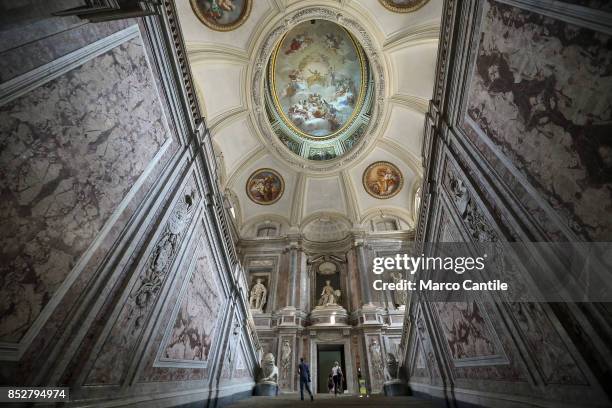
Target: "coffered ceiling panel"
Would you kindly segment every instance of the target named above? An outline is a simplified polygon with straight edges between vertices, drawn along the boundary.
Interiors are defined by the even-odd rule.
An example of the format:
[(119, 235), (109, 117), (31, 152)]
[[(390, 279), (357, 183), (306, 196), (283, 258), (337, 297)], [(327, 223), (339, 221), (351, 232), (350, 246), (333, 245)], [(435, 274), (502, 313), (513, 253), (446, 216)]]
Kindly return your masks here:
[(306, 185), (304, 196), (305, 204), (304, 217), (316, 212), (323, 211), (332, 211), (346, 214), (346, 209), (344, 191), (340, 177), (336, 176), (329, 178), (308, 178)]
[(242, 164), (243, 159), (251, 152), (260, 146), (260, 142), (249, 127), (250, 125), (248, 115), (244, 114), (237, 119), (223, 126), (220, 125), (213, 129), (213, 139), (222, 153), (225, 166), (225, 171), (227, 175), (231, 175), (236, 169), (237, 165)]
[(410, 95), (420, 97), (427, 100), (431, 98), (433, 87), (438, 44), (435, 42), (428, 42), (415, 45), (395, 48), (390, 51), (389, 56), (392, 66), (392, 83), (393, 87), (392, 92), (395, 94)]
[(385, 138), (391, 140), (399, 145), (403, 149), (412, 154), (418, 160), (421, 154), (421, 147), (423, 138), (424, 120), (424, 114), (416, 111), (412, 108), (406, 107), (399, 104), (392, 104), (390, 108), (391, 112), (389, 120), (384, 135)]
[(205, 116), (209, 126), (215, 126), (220, 118), (226, 117), (233, 112), (244, 109), (244, 90), (241, 85), (243, 80), (245, 65), (218, 61), (211, 61), (204, 64), (197, 64), (192, 67), (193, 74), (197, 78), (196, 82), (201, 91), (204, 96)]
[[(210, 29), (195, 17), (188, 0), (182, 0), (177, 5), (199, 98), (218, 154), (223, 157), (222, 188), (231, 190), (240, 209), (239, 228), (250, 220), (268, 217), (281, 218), (294, 227), (303, 228), (314, 220), (330, 214), (346, 223), (359, 223), (374, 211), (387, 209), (411, 219), (414, 183), (421, 178), (422, 169), (420, 160), (425, 114), (432, 93), (442, 5), (442, 0), (430, 0), (423, 8), (411, 13), (395, 13), (386, 9), (376, 0), (255, 0), (250, 15), (244, 24), (232, 31), (223, 32)], [(269, 64), (264, 50), (273, 50), (276, 43), (292, 28), (315, 19), (326, 19), (345, 26), (362, 47), (373, 70), (373, 80), (385, 78), (381, 94), (372, 96), (377, 102), (372, 129), (355, 121), (355, 134), (351, 141), (363, 140), (362, 146), (355, 147), (354, 153), (336, 160), (331, 154), (324, 165), (317, 167), (306, 152), (303, 147), (284, 140), (272, 124), (259, 119), (265, 106), (254, 99), (260, 89), (264, 89), (266, 75), (254, 75)], [(327, 32), (323, 36), (297, 33), (282, 50), (283, 56), (303, 53), (303, 57), (294, 59), (313, 62), (289, 74), (289, 83), (294, 85), (281, 89), (289, 97), (306, 82), (312, 87), (344, 83), (351, 89), (350, 79), (341, 79), (342, 67), (322, 69), (316, 67), (321, 49), (343, 54), (340, 36)], [(392, 162), (403, 174), (403, 187), (394, 197), (379, 200), (367, 193), (362, 184), (363, 171), (376, 160)], [(284, 178), (284, 190), (280, 199), (269, 205), (257, 204), (248, 197), (246, 191), (247, 180), (254, 170), (270, 167)], [(314, 90), (313, 98), (323, 98), (322, 105), (330, 104), (323, 92)], [(333, 115), (334, 108), (311, 112), (316, 118), (329, 109)]]

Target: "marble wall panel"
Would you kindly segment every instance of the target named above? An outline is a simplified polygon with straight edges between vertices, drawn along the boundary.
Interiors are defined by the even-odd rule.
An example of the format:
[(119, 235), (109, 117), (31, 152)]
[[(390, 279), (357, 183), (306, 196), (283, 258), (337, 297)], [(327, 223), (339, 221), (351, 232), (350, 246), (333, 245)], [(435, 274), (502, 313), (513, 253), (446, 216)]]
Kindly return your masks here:
[(559, 213), (578, 236), (592, 240), (609, 240), (612, 236), (612, 207), (600, 205), (612, 199), (612, 145), (608, 136), (612, 131), (612, 76), (609, 71), (612, 64), (612, 38), (607, 35), (545, 16), (490, 0), (485, 5), (475, 69), (470, 89), (467, 114), (539, 191), (550, 206)]
[(211, 261), (201, 243), (196, 254), (197, 258), (196, 267), (189, 280), (186, 291), (172, 327), (170, 336), (164, 347), (162, 360), (205, 361), (209, 358), (212, 343), (216, 338), (215, 334), (223, 301), (214, 276)]
[(0, 340), (10, 342), (19, 341), (66, 278), (86, 250), (98, 236), (104, 225), (162, 147), (168, 136), (168, 129), (140, 39), (136, 37), (20, 97), (0, 107), (0, 268)]
[(440, 324), (451, 355), (454, 360), (459, 360), (480, 357), (489, 357), (499, 355), (501, 352), (494, 338), (495, 335), (492, 328), (487, 320), (481, 306), (475, 301), (470, 302), (436, 302), (435, 305), (439, 318)]
[[(190, 308), (194, 293), (190, 288), (194, 282), (201, 289), (202, 277), (209, 274), (210, 264), (210, 258), (205, 248), (206, 244), (203, 237), (203, 231), (197, 229), (192, 240), (196, 249), (185, 252), (185, 256), (189, 258), (196, 258), (194, 262), (186, 262), (183, 266), (184, 271), (177, 272), (178, 279), (187, 281), (182, 289), (179, 284), (165, 302), (169, 306), (164, 308), (158, 330), (154, 333), (147, 350), (143, 369), (138, 379), (139, 383), (185, 381), (202, 380), (208, 377), (211, 371), (211, 367), (199, 357), (206, 358), (205, 353), (209, 359), (213, 350), (209, 345), (201, 345), (203, 336), (201, 332), (202, 328), (193, 326), (193, 321), (200, 320), (200, 316), (191, 316), (187, 319), (181, 319), (180, 324), (176, 325), (181, 316), (188, 316), (190, 311), (201, 311), (200, 307)], [(169, 346), (169, 337), (178, 340), (173, 349), (178, 358), (174, 359), (167, 358), (165, 353)], [(184, 320), (192, 321), (191, 329), (183, 331)], [(222, 301), (218, 296), (216, 300), (221, 305)], [(182, 341), (184, 345), (183, 348), (177, 347)], [(185, 334), (182, 338), (178, 332)], [(173, 309), (170, 305), (178, 306)]]
[[(562, 336), (554, 325), (541, 305), (533, 303), (521, 302), (504, 302), (513, 320), (512, 324), (520, 334), (531, 351), (530, 355), (538, 366), (544, 380), (548, 383), (574, 384), (579, 385), (587, 384), (586, 379), (563, 341)], [(500, 242), (499, 233), (492, 227), (492, 223), (478, 203), (474, 199), (474, 193), (464, 179), (465, 177), (457, 166), (447, 161), (444, 171), (443, 179), (446, 192), (454, 206), (453, 211), (457, 211), (461, 218), (463, 226), (475, 242)], [(505, 348), (505, 352), (510, 354), (511, 367), (501, 369), (485, 368), (481, 369), (473, 368), (462, 368), (457, 370), (458, 376), (471, 376), (487, 378), (502, 378), (515, 381), (524, 381), (524, 375), (518, 366), (514, 357), (512, 341), (502, 334), (501, 341)], [(444, 213), (441, 218), (441, 230), (445, 229), (444, 225), (449, 223)], [(522, 290), (527, 291), (532, 289), (524, 285)], [(497, 245), (498, 250), (503, 251), (503, 245)], [(454, 322), (454, 318), (449, 317), (449, 321)], [(507, 273), (513, 273), (510, 269)]]
[(192, 177), (178, 195), (177, 199), (155, 242), (138, 272), (138, 279), (132, 282), (128, 297), (123, 305), (117, 319), (113, 324), (86, 379), (86, 384), (118, 384), (124, 376), (134, 351), (149, 319), (152, 310), (171, 275), (171, 271), (188, 232), (201, 201), (201, 195), (197, 192), (196, 181)]

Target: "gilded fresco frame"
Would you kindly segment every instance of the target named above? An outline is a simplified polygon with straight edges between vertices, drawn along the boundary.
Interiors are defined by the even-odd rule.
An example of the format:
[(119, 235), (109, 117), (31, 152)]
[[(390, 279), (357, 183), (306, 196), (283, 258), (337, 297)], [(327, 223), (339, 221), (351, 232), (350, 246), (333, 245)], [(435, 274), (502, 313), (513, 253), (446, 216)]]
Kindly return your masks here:
[[(399, 168), (395, 165), (387, 161), (377, 161), (367, 166), (362, 175), (362, 185), (366, 192), (373, 197), (380, 199), (390, 199), (396, 195), (402, 190), (404, 182), (404, 178), (403, 174)], [(373, 192), (367, 187), (366, 179), (366, 175), (374, 168), (381, 165), (385, 165), (390, 167), (394, 170), (399, 174), (399, 181), (397, 189), (391, 194), (387, 195), (380, 195)]]
[[(281, 47), (287, 36), (297, 25), (283, 35), (273, 49), (268, 66), (268, 81), (269, 87), (268, 91), (272, 97), (274, 107), (277, 111), (282, 121), (292, 130), (300, 136), (306, 139), (316, 141), (326, 141), (334, 138), (349, 128), (361, 112), (366, 96), (369, 79), (369, 75), (367, 67), (367, 60), (361, 45), (355, 39), (351, 33), (344, 27), (336, 23), (345, 33), (351, 41), (359, 59), (361, 76), (359, 98), (350, 117), (342, 127), (329, 135), (319, 137), (310, 135), (297, 127), (286, 115), (281, 106), (276, 89), (275, 70), (277, 57)], [(328, 22), (334, 22), (329, 20), (322, 20)], [(306, 22), (302, 22), (298, 24), (303, 24)]]
[(226, 25), (217, 24), (211, 21), (204, 15), (203, 11), (197, 5), (197, 0), (190, 0), (190, 5), (194, 13), (200, 22), (201, 22), (209, 28), (213, 30), (221, 32), (225, 32), (232, 31), (243, 25), (250, 15), (253, 1), (251, 0), (244, 0), (244, 8), (239, 18), (233, 23)]
[[(283, 196), (285, 188), (285, 182), (282, 176), (276, 171), (270, 168), (259, 168), (251, 173), (248, 178), (245, 184), (245, 190), (248, 198), (253, 202), (259, 205), (271, 205), (277, 202)], [(270, 172), (279, 179), (280, 183), (280, 191), (276, 198), (269, 202), (261, 202), (257, 200), (252, 196), (249, 188), (250, 182), (254, 176), (263, 172)]]
[(409, 13), (414, 12), (420, 9), (426, 5), (430, 0), (422, 0), (416, 4), (411, 6), (398, 6), (393, 4), (388, 0), (379, 0), (379, 3), (388, 10), (397, 13)]

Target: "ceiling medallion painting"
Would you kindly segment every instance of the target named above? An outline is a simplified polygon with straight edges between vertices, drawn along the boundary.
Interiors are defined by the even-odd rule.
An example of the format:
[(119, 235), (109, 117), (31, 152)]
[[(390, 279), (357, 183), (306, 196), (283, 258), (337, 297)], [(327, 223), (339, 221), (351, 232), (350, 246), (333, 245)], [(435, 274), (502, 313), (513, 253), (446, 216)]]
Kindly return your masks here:
[(281, 175), (272, 169), (264, 168), (263, 169), (259, 169), (252, 173), (246, 184), (246, 191), (249, 198), (255, 203), (263, 205), (269, 205), (274, 203), (280, 199), (284, 191), (284, 181)]
[(252, 0), (190, 0), (193, 11), (201, 22), (210, 28), (217, 31), (230, 31), (235, 29), (242, 25), (250, 15), (252, 4)]
[(283, 36), (272, 52), (268, 66), (266, 82), (266, 111), (273, 130), (286, 147), (294, 153), (307, 159), (321, 161), (334, 159), (349, 151), (364, 134), (370, 118), (373, 98), (369, 65), (362, 48), (347, 30), (335, 23), (325, 20), (312, 20), (300, 23)]
[(391, 11), (399, 13), (404, 13), (413, 12), (419, 9), (429, 2), (429, 0), (379, 0), (380, 3), (386, 8)]
[(364, 172), (362, 182), (366, 191), (375, 198), (384, 199), (390, 198), (396, 195), (401, 189), (403, 185), (403, 177), (401, 172), (394, 164), (384, 161), (379, 161), (368, 166)]

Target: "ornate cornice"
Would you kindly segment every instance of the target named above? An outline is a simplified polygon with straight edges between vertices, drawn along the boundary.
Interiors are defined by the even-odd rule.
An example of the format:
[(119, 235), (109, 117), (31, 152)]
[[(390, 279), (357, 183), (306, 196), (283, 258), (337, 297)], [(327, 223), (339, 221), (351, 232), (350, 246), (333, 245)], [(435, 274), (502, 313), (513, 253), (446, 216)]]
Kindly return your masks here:
[[(329, 7), (306, 7), (289, 14), (270, 29), (263, 40), (256, 55), (252, 70), (249, 75), (251, 86), (251, 101), (255, 117), (257, 132), (274, 156), (278, 157), (293, 168), (314, 173), (335, 172), (342, 170), (372, 147), (377, 138), (376, 135), (381, 128), (384, 106), (384, 98), (386, 86), (385, 73), (380, 47), (374, 42), (371, 35), (359, 21), (345, 12)], [(316, 162), (298, 157), (279, 141), (270, 127), (269, 121), (265, 112), (265, 101), (264, 84), (267, 62), (276, 44), (284, 34), (298, 24), (313, 19), (322, 19), (335, 22), (347, 29), (362, 46), (370, 64), (374, 81), (375, 91), (375, 98), (372, 116), (367, 131), (369, 137), (363, 137), (350, 152), (340, 158), (323, 162)]]

